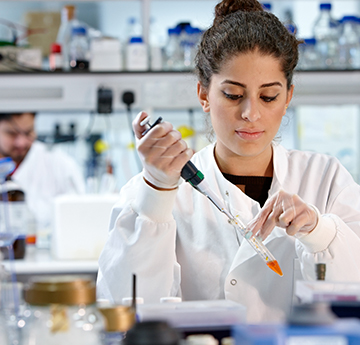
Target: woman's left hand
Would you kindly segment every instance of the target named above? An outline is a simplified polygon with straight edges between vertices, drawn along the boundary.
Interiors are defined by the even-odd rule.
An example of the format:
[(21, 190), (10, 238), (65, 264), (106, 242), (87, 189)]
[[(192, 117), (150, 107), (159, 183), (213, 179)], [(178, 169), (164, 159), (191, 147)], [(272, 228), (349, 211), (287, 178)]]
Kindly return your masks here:
[(318, 222), (318, 214), (314, 207), (306, 203), (296, 194), (290, 194), (281, 190), (269, 198), (266, 202), (258, 214), (247, 226), (247, 232), (254, 235), (260, 236), (263, 241), (271, 233), (275, 226), (277, 226), (285, 229), (287, 234), (291, 236), (294, 236), (298, 234), (306, 234), (312, 231), (316, 226)]

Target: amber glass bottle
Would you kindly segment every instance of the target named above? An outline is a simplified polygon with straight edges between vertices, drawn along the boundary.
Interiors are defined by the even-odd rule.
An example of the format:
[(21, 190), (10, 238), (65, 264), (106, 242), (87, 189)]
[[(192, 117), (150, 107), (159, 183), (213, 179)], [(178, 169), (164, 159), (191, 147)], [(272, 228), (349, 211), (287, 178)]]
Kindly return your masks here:
[[(4, 199), (8, 204), (9, 222), (14, 232), (16, 232), (18, 235), (13, 245), (15, 259), (21, 259), (25, 257), (26, 244), (27, 222), (27, 208), (25, 202), (25, 194), (23, 190), (15, 183), (11, 180), (8, 180), (0, 186), (0, 213), (2, 217), (1, 222), (1, 227), (5, 227), (4, 214), (5, 214)], [(9, 252), (8, 248), (1, 248), (4, 259), (9, 259)]]

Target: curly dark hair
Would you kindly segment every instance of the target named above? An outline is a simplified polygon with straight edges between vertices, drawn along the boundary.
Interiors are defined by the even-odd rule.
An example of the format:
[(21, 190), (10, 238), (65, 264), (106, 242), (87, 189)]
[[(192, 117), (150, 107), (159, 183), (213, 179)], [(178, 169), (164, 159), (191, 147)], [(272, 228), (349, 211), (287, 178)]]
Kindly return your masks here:
[(262, 6), (257, 0), (224, 0), (215, 6), (215, 18), (212, 26), (204, 32), (197, 53), (195, 61), (196, 63), (195, 72), (199, 80), (203, 87), (208, 88), (210, 84), (213, 74), (219, 73), (224, 63), (236, 55), (243, 53), (252, 52), (257, 50), (262, 54), (272, 56), (280, 60), (282, 70), (287, 80), (287, 89), (291, 87), (294, 70), (298, 61), (298, 46), (301, 42), (294, 35), (289, 32), (276, 16), (263, 10)]

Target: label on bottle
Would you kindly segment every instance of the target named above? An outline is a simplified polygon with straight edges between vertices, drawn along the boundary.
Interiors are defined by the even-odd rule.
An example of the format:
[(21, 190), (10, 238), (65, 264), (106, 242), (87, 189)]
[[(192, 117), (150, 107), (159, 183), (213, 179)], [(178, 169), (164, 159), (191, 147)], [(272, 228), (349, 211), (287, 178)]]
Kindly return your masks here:
[(6, 202), (0, 201), (0, 231), (3, 232), (13, 233), (20, 234), (27, 234), (28, 230), (27, 225), (28, 216), (26, 203), (22, 201), (10, 202)]
[(131, 43), (127, 45), (126, 50), (126, 69), (130, 71), (145, 71), (149, 69), (148, 58), (148, 56), (146, 44), (142, 43)]

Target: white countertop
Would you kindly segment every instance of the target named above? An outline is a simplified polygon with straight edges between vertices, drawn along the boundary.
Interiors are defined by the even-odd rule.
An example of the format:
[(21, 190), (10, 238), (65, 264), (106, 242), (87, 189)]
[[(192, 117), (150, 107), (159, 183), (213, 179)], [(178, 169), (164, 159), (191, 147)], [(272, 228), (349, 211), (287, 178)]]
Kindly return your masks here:
[[(52, 257), (49, 249), (38, 249), (32, 246), (27, 246), (26, 251), (25, 259), (18, 259), (13, 261), (14, 269), (16, 274), (79, 274), (86, 273), (84, 274), (96, 273), (98, 269), (98, 260), (59, 260)], [(11, 262), (6, 259), (3, 263), (6, 270), (10, 271)]]

